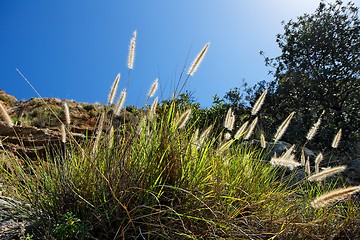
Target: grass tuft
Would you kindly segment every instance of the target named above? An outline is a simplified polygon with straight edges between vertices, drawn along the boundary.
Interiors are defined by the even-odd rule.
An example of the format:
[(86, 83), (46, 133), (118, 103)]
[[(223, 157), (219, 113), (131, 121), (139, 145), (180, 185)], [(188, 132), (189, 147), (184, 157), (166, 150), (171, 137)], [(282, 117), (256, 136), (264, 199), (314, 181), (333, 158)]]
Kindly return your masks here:
[[(339, 202), (360, 191), (360, 186), (346, 188), (341, 180), (327, 181), (321, 180), (344, 170), (344, 166), (335, 167), (319, 172), (319, 165), (324, 156), (320, 153), (315, 161), (315, 174), (310, 176), (310, 161), (303, 151), (301, 163), (296, 161), (295, 144), (279, 157), (273, 156), (268, 163), (268, 151), (282, 137), (295, 113), (291, 113), (279, 127), (272, 143), (266, 141), (261, 129), (260, 140), (261, 148), (249, 140), (253, 133), (262, 116), (243, 122), (232, 139), (235, 117), (231, 107), (228, 111), (223, 129), (216, 133), (218, 122), (212, 121), (206, 125), (192, 104), (184, 104), (177, 98), (159, 104), (158, 96), (148, 109), (137, 111), (135, 122), (114, 124), (122, 111), (126, 96), (126, 89), (121, 92), (118, 102), (112, 109), (115, 114), (109, 114), (109, 106), (102, 108), (94, 134), (86, 135), (85, 141), (77, 142), (69, 131), (70, 115), (65, 104), (66, 126), (61, 123), (62, 143), (46, 146), (46, 154), (37, 154), (35, 158), (8, 153), (1, 142), (7, 139), (1, 139), (0, 177), (1, 193), (22, 204), (17, 207), (23, 221), (27, 223), (26, 229), (20, 233), (21, 237), (31, 236), (37, 239), (327, 239), (340, 237), (345, 234), (351, 238), (360, 232), (358, 222), (360, 215), (358, 203), (350, 201)], [(184, 84), (196, 72), (210, 45), (206, 44), (190, 67)], [(136, 30), (131, 38), (128, 60), (128, 68), (133, 70), (136, 35)], [(116, 76), (108, 98), (108, 105), (113, 103), (120, 75)], [(251, 115), (256, 115), (264, 102), (266, 89), (255, 104)], [(307, 135), (308, 142), (313, 138), (320, 123), (320, 118)], [(156, 79), (148, 92), (146, 101), (155, 94), (158, 84)], [(8, 126), (13, 125), (4, 107), (0, 105), (2, 114)], [(300, 166), (304, 166), (306, 174), (299, 178)], [(341, 133), (341, 128), (335, 139), (337, 148)], [(49, 107), (56, 119), (61, 122), (55, 112)], [(339, 201), (330, 208), (322, 208)], [(28, 81), (19, 71), (24, 80)]]

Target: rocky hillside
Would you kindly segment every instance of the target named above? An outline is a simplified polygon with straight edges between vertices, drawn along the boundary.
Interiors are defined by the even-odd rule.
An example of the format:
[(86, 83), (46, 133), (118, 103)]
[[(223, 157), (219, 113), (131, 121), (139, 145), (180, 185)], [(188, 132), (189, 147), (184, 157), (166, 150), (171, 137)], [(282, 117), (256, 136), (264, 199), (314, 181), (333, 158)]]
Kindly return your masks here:
[[(10, 127), (3, 121), (1, 121), (3, 116), (0, 116), (0, 142), (3, 146), (5, 150), (9, 150), (9, 152), (15, 152), (26, 153), (28, 156), (33, 154), (35, 151), (40, 152), (46, 144), (58, 145), (61, 141), (61, 123), (65, 122), (64, 102), (66, 102), (69, 108), (71, 122), (69, 129), (73, 136), (77, 139), (83, 139), (87, 136), (92, 136), (97, 122), (101, 113), (105, 111), (111, 114), (111, 108), (103, 105), (98, 104), (78, 103), (74, 101), (62, 100), (51, 98), (47, 98), (43, 99), (35, 98), (25, 101), (19, 101), (13, 96), (8, 94), (0, 89), (0, 103), (5, 107), (15, 126)], [(136, 121), (136, 116), (128, 111), (124, 111), (119, 117), (115, 119), (115, 123), (125, 122), (132, 122)]]

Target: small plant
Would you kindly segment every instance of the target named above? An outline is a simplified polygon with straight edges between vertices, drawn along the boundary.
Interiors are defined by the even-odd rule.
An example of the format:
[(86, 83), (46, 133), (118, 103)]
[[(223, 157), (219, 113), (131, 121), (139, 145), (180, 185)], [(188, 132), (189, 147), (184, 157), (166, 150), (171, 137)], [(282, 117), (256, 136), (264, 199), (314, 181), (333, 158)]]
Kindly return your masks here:
[(34, 240), (33, 235), (27, 233), (26, 236), (22, 236), (21, 235), (20, 240), (33, 240), (33, 238)]
[(86, 225), (82, 223), (80, 219), (76, 217), (73, 213), (69, 212), (65, 213), (67, 214), (64, 214), (60, 221), (56, 226), (53, 231), (53, 236), (60, 240), (71, 239), (77, 238), (78, 239), (84, 238), (86, 235)]

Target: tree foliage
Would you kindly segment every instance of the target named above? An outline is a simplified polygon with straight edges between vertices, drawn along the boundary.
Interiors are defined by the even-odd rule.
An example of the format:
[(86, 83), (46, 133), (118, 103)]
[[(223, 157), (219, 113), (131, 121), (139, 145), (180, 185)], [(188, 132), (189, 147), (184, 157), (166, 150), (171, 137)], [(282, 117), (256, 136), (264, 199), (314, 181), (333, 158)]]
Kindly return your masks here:
[[(324, 110), (323, 123), (316, 140), (317, 147), (322, 149), (331, 145), (331, 140), (339, 128), (343, 128), (343, 143), (343, 147), (350, 148), (359, 143), (360, 115), (359, 103), (360, 99), (360, 24), (358, 16), (358, 9), (355, 4), (350, 2), (346, 4), (339, 0), (334, 3), (321, 3), (313, 14), (305, 14), (284, 24), (284, 32), (277, 35), (276, 41), (281, 50), (280, 56), (273, 58), (265, 58), (266, 65), (274, 68), (274, 80), (270, 82), (260, 82), (252, 88), (244, 88), (247, 93), (247, 97), (238, 96), (252, 104), (264, 89), (268, 88), (268, 94), (262, 110), (263, 114), (272, 117), (265, 119), (273, 131), (279, 123), (284, 120), (290, 112), (296, 111), (296, 116), (293, 122), (293, 126), (287, 134), (287, 140), (295, 142), (301, 139), (305, 140), (306, 133)], [(231, 95), (231, 91), (225, 96)]]
[(289, 109), (286, 114), (294, 109), (298, 114), (299, 122), (298, 131), (302, 134), (314, 123), (323, 110), (325, 110), (324, 123), (327, 130), (322, 131), (322, 141), (327, 145), (338, 128), (345, 129), (344, 140), (358, 140), (360, 124), (359, 108), (360, 90), (360, 23), (358, 17), (358, 8), (352, 3), (345, 4), (339, 0), (332, 4), (326, 4), (322, 2), (313, 14), (308, 14), (298, 17), (297, 21), (290, 21), (284, 25), (284, 33), (277, 36), (277, 42), (282, 51), (280, 56), (272, 60), (276, 68), (275, 75), (277, 86), (275, 93), (276, 97), (274, 104)]

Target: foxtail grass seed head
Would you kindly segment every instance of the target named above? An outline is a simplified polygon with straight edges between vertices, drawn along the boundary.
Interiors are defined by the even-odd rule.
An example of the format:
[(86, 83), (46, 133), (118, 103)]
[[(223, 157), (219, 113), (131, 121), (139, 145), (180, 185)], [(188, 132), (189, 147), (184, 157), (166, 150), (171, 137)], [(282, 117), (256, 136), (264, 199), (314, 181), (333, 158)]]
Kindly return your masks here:
[(66, 143), (66, 132), (65, 125), (63, 124), (61, 124), (61, 135), (62, 139), (61, 137), (63, 143)]
[(127, 92), (125, 88), (120, 94), (120, 95), (117, 105), (115, 107), (115, 115), (118, 116), (119, 116), (120, 113), (122, 108), (123, 108), (123, 104), (124, 105), (127, 93)]
[(244, 138), (246, 140), (250, 139), (251, 136), (253, 132), (258, 121), (258, 117), (256, 117), (251, 123), (248, 129), (247, 130), (246, 134)]
[(267, 143), (266, 145), (266, 143), (265, 136), (263, 132), (261, 132), (260, 139), (261, 146), (262, 148), (266, 148)]
[(354, 186), (350, 187), (342, 188), (334, 190), (322, 195), (311, 202), (311, 206), (314, 208), (319, 208), (327, 206), (335, 202), (337, 202), (343, 200), (352, 195), (360, 191), (360, 186)]
[(118, 85), (120, 78), (120, 72), (116, 77), (112, 85), (108, 98), (108, 103), (109, 105), (113, 104), (115, 98)]
[(193, 146), (200, 147), (198, 146), (199, 134), (199, 129), (197, 128), (194, 133), (193, 133), (191, 137), (191, 141), (190, 141), (192, 145)]
[(156, 97), (153, 101), (152, 106), (151, 104), (150, 110), (148, 114), (148, 116), (149, 120), (153, 120), (154, 117), (156, 113), (156, 109), (158, 104), (158, 97)]
[(111, 126), (109, 134), (109, 143), (108, 148), (111, 149), (113, 148), (114, 142), (114, 128), (115, 127)]
[(238, 139), (244, 135), (247, 127), (248, 127), (249, 121), (245, 121), (247, 122), (243, 123), (241, 127), (239, 128), (234, 137), (234, 139)]
[(303, 165), (304, 166), (306, 162), (306, 159), (304, 149), (302, 149), (301, 152), (301, 165)]
[(235, 121), (235, 116), (231, 108), (229, 108), (225, 119), (224, 126), (224, 127), (230, 131), (234, 130), (233, 129), (233, 128)]
[(180, 116), (176, 122), (177, 124), (177, 128), (180, 129), (184, 127), (188, 121), (190, 117), (191, 113), (191, 109), (186, 110), (181, 116)]
[(263, 104), (268, 90), (266, 89), (261, 95), (254, 105), (252, 109), (251, 115), (256, 115), (261, 108)]
[(295, 144), (293, 145), (288, 149), (286, 151), (282, 156), (282, 158), (289, 159), (293, 157), (294, 157), (293, 153), (295, 149), (296, 144), (295, 146)]
[(213, 127), (213, 125), (211, 125), (203, 131), (200, 135), (198, 142), (199, 147), (200, 146), (204, 143), (206, 139), (209, 135)]
[(337, 148), (339, 144), (341, 137), (342, 133), (342, 129), (340, 128), (338, 132), (335, 136), (334, 138), (331, 146), (333, 147), (331, 148)]
[(69, 126), (71, 122), (70, 113), (69, 108), (67, 103), (65, 101), (64, 105), (64, 109), (65, 115), (66, 125)]
[(312, 140), (316, 133), (321, 123), (321, 117), (319, 117), (319, 119), (317, 121), (312, 127), (309, 131), (306, 137), (306, 138), (308, 141)]
[(294, 160), (294, 155), (292, 155), (288, 158), (285, 158), (281, 156), (282, 157), (275, 157), (277, 156), (272, 157), (271, 161), (269, 162), (274, 166), (283, 166), (289, 168), (291, 170), (292, 170), (297, 167), (302, 165), (300, 163)]
[(3, 119), (8, 126), (13, 127), (14, 125), (11, 119), (4, 106), (0, 103), (0, 110), (1, 114), (3, 117)]
[(154, 96), (158, 88), (158, 79), (155, 79), (150, 88), (148, 93), (148, 97), (150, 98)]
[(320, 152), (317, 156), (315, 160), (315, 172), (316, 174), (319, 173), (319, 169), (320, 163), (323, 159), (323, 154)]
[(194, 60), (190, 67), (188, 71), (188, 75), (191, 76), (195, 75), (194, 74), (197, 70), (199, 66), (206, 54), (210, 44), (210, 42), (206, 44), (201, 51)]
[(328, 177), (332, 176), (345, 170), (346, 168), (346, 166), (344, 165), (336, 167), (328, 168), (318, 173), (308, 177), (308, 180), (311, 181), (321, 181)]
[(307, 174), (308, 175), (312, 174), (311, 173), (310, 165), (310, 161), (308, 157), (305, 162), (305, 171)]
[(130, 41), (128, 57), (127, 67), (130, 69), (133, 69), (134, 65), (135, 54), (136, 42), (137, 31), (134, 31), (133, 35)]
[(279, 127), (274, 137), (274, 141), (275, 143), (280, 140), (283, 135), (285, 132), (290, 123), (291, 120), (295, 113), (296, 112), (292, 112), (284, 121)]

